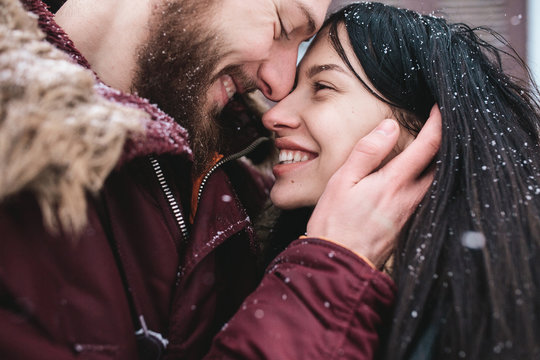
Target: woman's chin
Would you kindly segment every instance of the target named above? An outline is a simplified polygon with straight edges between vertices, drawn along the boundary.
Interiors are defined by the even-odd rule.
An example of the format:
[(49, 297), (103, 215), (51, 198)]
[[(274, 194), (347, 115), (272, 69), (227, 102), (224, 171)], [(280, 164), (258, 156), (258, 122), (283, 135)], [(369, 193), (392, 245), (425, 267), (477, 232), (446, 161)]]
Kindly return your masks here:
[(298, 192), (284, 192), (276, 191), (275, 192), (273, 188), (270, 194), (270, 198), (273, 204), (278, 208), (282, 210), (291, 210), (299, 208), (306, 207), (314, 206), (317, 204), (313, 200), (302, 197), (299, 196)]
[(271, 193), (270, 198), (273, 204), (273, 205), (282, 210), (288, 210), (293, 209), (295, 208), (294, 204), (295, 203), (289, 200), (291, 199), (286, 200), (284, 199), (280, 196), (276, 196)]

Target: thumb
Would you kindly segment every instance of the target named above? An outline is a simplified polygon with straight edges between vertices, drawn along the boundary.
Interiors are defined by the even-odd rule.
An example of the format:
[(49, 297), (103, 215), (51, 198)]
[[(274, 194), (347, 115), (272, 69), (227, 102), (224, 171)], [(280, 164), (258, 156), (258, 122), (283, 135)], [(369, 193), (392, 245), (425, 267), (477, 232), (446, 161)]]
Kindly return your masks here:
[(399, 127), (396, 121), (391, 119), (385, 119), (370, 133), (358, 141), (348, 158), (335, 175), (345, 181), (355, 184), (374, 171), (379, 167), (382, 162), (390, 153), (396, 144), (399, 136)]

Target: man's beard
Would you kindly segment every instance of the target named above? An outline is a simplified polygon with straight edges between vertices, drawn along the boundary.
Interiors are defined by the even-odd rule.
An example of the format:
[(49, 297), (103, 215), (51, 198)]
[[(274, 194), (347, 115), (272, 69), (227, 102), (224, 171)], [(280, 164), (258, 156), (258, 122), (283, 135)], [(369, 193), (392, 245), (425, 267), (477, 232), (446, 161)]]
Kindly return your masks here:
[(216, 119), (219, 113), (217, 106), (207, 106), (207, 92), (215, 78), (213, 76), (219, 60), (222, 56), (222, 47), (212, 33), (204, 33), (205, 24), (203, 20), (213, 5), (213, 0), (183, 0), (181, 1), (166, 1), (154, 15), (150, 23), (150, 34), (148, 42), (139, 50), (137, 69), (132, 87), (133, 91), (154, 103), (188, 130), (194, 158), (194, 172), (199, 174), (206, 170), (219, 150), (220, 140), (220, 131)]

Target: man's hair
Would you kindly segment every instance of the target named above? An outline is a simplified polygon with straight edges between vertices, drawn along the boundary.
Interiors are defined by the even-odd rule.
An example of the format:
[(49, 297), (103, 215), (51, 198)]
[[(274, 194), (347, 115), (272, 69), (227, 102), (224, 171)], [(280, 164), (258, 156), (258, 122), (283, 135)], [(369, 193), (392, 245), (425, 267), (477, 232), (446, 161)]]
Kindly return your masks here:
[[(354, 73), (354, 69), (344, 49), (337, 29), (345, 29), (356, 57), (366, 74), (370, 84), (357, 77), (372, 94), (389, 105), (398, 113), (400, 124), (414, 132), (419, 131), (434, 104), (439, 104), (442, 116), (442, 144), (435, 160), (435, 178), (430, 189), (401, 235), (395, 254), (394, 274), (398, 288), (398, 298), (388, 334), (381, 348), (387, 359), (419, 358), (450, 359), (462, 358), (519, 359), (539, 358), (540, 302), (537, 295), (540, 290), (540, 162), (538, 101), (528, 84), (522, 85), (503, 71), (500, 60), (503, 51), (478, 38), (478, 31), (488, 32), (501, 41), (500, 35), (485, 29), (473, 29), (463, 24), (449, 24), (443, 19), (376, 3), (360, 3), (348, 6), (331, 16), (325, 24), (331, 44)], [(514, 55), (515, 61), (525, 67), (522, 59)], [(504, 55), (515, 54), (508, 48)]]

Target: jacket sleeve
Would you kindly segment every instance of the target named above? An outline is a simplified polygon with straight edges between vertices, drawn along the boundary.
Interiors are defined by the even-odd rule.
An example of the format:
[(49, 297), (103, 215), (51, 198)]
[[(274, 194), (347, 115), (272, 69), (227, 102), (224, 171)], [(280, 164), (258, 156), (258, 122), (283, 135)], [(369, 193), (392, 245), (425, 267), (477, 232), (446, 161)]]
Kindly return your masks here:
[(295, 241), (273, 261), (257, 290), (249, 296), (239, 310), (214, 339), (210, 352), (205, 359), (369, 359), (373, 358), (379, 342), (379, 333), (384, 319), (389, 312), (395, 298), (395, 286), (388, 276), (372, 268), (352, 252), (331, 242), (313, 238), (306, 238)]

